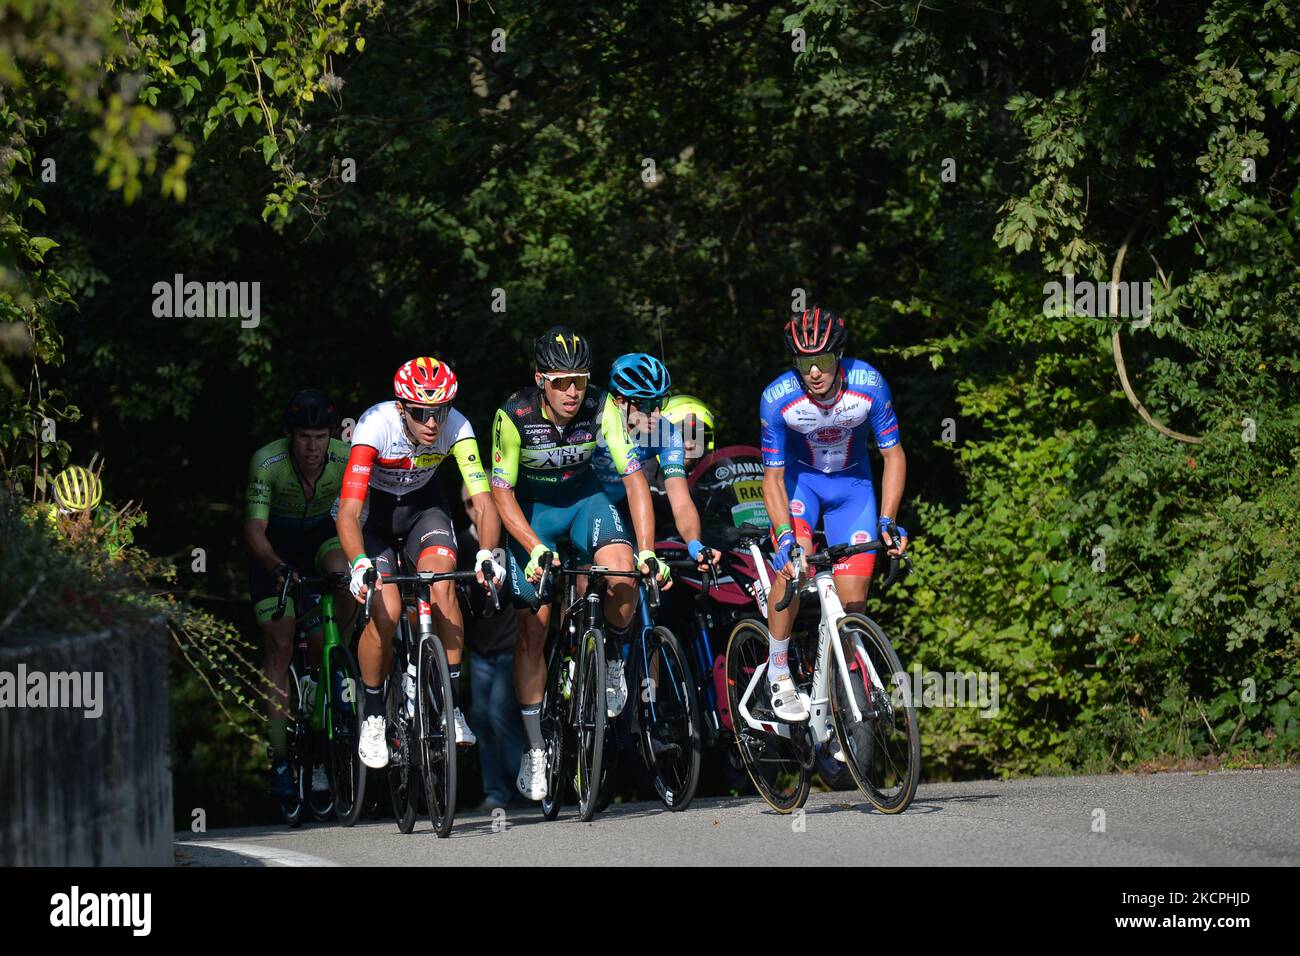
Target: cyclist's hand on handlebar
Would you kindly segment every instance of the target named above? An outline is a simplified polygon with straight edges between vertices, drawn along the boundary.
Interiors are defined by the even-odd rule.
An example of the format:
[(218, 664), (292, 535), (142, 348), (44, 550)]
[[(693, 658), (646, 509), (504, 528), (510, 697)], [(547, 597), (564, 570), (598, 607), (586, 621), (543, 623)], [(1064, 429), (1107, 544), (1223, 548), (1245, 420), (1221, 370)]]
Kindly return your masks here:
[(295, 581), (298, 576), (295, 568), (286, 562), (282, 562), (275, 567), (273, 573), (276, 580), (276, 590), (278, 591), (284, 588), (286, 580)]
[(499, 587), (503, 583), (505, 575), (505, 568), (496, 559), (492, 551), (487, 549), (480, 549), (477, 553), (475, 558), (476, 576), (478, 583), (486, 589), (487, 585), (484, 573), (484, 565), (490, 563), (494, 586)]
[(660, 561), (653, 550), (646, 549), (637, 555), (638, 569), (643, 575), (650, 575), (651, 567), (647, 561), (654, 560), (656, 568), (656, 576), (661, 590), (671, 589), (672, 584), (671, 571), (666, 562)]
[[(373, 565), (369, 558), (363, 554), (357, 558), (351, 569), (351, 577), (349, 589), (359, 603), (364, 603), (367, 595), (367, 587), (364, 580), (367, 571), (372, 569)], [(382, 590), (382, 580), (377, 578), (375, 582), (375, 591)]]
[(539, 562), (541, 557), (551, 551), (545, 544), (539, 543), (531, 551), (529, 560), (524, 570), (524, 575), (527, 580), (534, 585), (539, 584), (542, 578), (543, 570)]
[(719, 564), (720, 556), (719, 552), (704, 545), (699, 540), (691, 540), (687, 547), (690, 558), (696, 562), (697, 570), (704, 572), (711, 566), (716, 570)]
[(771, 562), (774, 570), (790, 580), (794, 580), (801, 568), (801, 562), (793, 561), (793, 552), (797, 545), (793, 531), (786, 530), (778, 538), (776, 549)]
[(892, 517), (886, 516), (880, 516), (878, 524), (881, 539), (890, 547), (887, 553), (892, 557), (900, 557), (906, 551), (908, 543), (908, 533), (905, 528), (898, 525)]

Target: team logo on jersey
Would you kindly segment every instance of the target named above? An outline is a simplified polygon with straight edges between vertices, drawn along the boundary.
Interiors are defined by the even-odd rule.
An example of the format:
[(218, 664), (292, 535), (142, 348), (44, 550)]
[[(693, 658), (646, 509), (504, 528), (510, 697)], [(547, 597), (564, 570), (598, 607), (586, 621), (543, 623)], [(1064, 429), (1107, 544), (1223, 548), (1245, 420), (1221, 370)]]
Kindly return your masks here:
[(583, 430), (578, 430), (571, 433), (568, 437), (570, 444), (580, 444), (593, 441), (594, 437), (590, 432)]
[(811, 440), (819, 444), (828, 445), (835, 444), (843, 440), (845, 433), (845, 429), (833, 426), (825, 426), (814, 431), (810, 437)]
[(790, 502), (790, 510), (792, 516), (802, 516), (805, 512), (805, 506), (801, 499), (795, 499)]

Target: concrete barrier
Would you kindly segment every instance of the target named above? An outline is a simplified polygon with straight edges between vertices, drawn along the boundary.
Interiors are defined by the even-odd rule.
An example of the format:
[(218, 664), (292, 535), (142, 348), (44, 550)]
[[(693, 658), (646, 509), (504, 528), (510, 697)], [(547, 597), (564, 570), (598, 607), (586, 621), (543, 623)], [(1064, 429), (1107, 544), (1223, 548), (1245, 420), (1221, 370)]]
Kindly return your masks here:
[(0, 866), (171, 866), (173, 861), (173, 805), (169, 737), (168, 642), (162, 623), (128, 634), (109, 632), (45, 639), (24, 637), (22, 644), (0, 644)]

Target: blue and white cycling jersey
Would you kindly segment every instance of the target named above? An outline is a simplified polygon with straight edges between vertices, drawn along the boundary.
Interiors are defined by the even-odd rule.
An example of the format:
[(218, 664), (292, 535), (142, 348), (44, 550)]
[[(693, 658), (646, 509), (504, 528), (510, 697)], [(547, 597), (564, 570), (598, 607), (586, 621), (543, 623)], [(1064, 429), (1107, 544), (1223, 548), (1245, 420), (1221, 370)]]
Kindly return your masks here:
[[(647, 434), (639, 434), (633, 428), (628, 431), (632, 451), (644, 466), (658, 456), (660, 476), (664, 479), (675, 477), (686, 478), (685, 451), (683, 438), (679, 427), (661, 415), (657, 421), (656, 427)], [(603, 485), (606, 496), (616, 504), (626, 496), (622, 474), (616, 469), (607, 444), (599, 440), (592, 459), (593, 470)]]
[(785, 467), (788, 460), (826, 474), (842, 472), (868, 463), (869, 433), (874, 432), (877, 448), (886, 449), (899, 443), (898, 423), (892, 405), (892, 396), (883, 376), (868, 363), (859, 359), (846, 358), (839, 361), (842, 384), (838, 397), (829, 405), (819, 403), (808, 395), (798, 372), (792, 369), (782, 374), (764, 390), (760, 405), (763, 462), (766, 467)]

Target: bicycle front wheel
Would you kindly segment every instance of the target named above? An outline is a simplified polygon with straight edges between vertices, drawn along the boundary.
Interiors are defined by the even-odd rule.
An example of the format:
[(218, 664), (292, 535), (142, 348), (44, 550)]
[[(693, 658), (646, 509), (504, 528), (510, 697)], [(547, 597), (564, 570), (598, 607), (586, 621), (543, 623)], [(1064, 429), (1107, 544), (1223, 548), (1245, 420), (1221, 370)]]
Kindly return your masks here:
[(287, 757), (295, 783), (295, 796), (280, 799), (281, 812), (285, 822), (291, 828), (297, 828), (302, 824), (307, 807), (303, 794), (311, 788), (309, 779), (311, 759), (310, 739), (311, 731), (311, 714), (303, 705), (301, 693), (301, 677), (296, 666), (291, 662), (288, 678), (287, 725), (286, 731)]
[(421, 768), (430, 818), (435, 833), (441, 838), (449, 836), (454, 821), (457, 785), (457, 763), (451, 681), (444, 647), (436, 636), (430, 635), (421, 642), (419, 676)]
[(579, 817), (584, 822), (590, 821), (597, 811), (600, 794), (607, 722), (606, 671), (604, 640), (603, 634), (593, 629), (583, 635), (580, 642), (576, 693), (578, 698), (576, 713), (576, 776), (574, 781), (579, 803)]
[(677, 638), (666, 627), (656, 627), (633, 649), (638, 674), (637, 705), (638, 740), (644, 761), (654, 780), (655, 789), (667, 809), (678, 811), (685, 809), (694, 797), (700, 773), (701, 745), (697, 702), (693, 678)]
[(770, 635), (763, 623), (745, 619), (735, 626), (728, 640), (725, 665), (727, 695), (740, 760), (758, 792), (771, 807), (781, 813), (791, 813), (805, 803), (811, 787), (811, 774), (789, 734), (807, 734), (807, 728), (785, 724), (771, 711), (770, 697), (763, 680), (759, 681), (746, 704), (753, 720), (761, 725), (761, 729), (750, 726), (742, 715), (741, 704), (758, 668), (767, 663)]
[(329, 692), (329, 772), (336, 819), (345, 826), (354, 826), (365, 802), (366, 767), (362, 764), (358, 748), (363, 716), (360, 697), (361, 681), (358, 668), (352, 653), (340, 644), (330, 650), (326, 685), (320, 692)]
[[(846, 766), (862, 794), (879, 811), (890, 814), (902, 812), (911, 804), (920, 778), (920, 735), (915, 709), (908, 693), (890, 694), (891, 681), (905, 678), (903, 667), (883, 629), (862, 614), (848, 613), (840, 622), (838, 638), (850, 673), (847, 687), (837, 664), (833, 663), (832, 709), (835, 729), (846, 760)], [(850, 700), (856, 703), (861, 719), (855, 719)], [(870, 677), (873, 669), (879, 684)]]
[(413, 700), (406, 693), (409, 676), (407, 670), (407, 656), (402, 649), (407, 645), (403, 639), (394, 649), (392, 670), (389, 677), (386, 695), (386, 730), (390, 755), (387, 771), (388, 782), (394, 815), (400, 832), (406, 834), (413, 831), (416, 819), (419, 782), (419, 771), (416, 765), (415, 745), (416, 741), (415, 715), (411, 712)]

